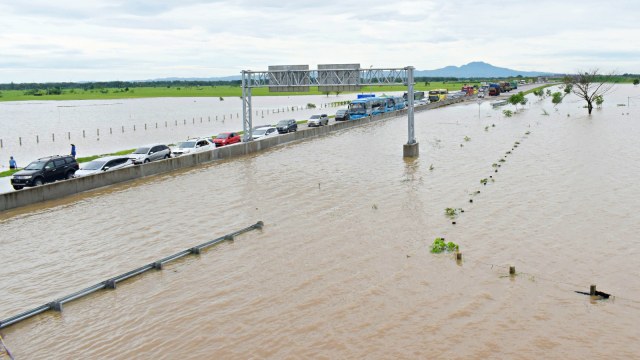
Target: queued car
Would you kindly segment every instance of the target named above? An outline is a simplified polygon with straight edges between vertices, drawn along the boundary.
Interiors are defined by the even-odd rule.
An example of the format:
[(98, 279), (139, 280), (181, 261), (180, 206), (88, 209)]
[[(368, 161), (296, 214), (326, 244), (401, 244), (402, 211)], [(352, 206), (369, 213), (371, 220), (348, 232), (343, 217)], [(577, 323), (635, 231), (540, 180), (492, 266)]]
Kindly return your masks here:
[(69, 179), (73, 177), (75, 172), (79, 169), (79, 165), (73, 156), (69, 155), (62, 156), (56, 155), (54, 156), (44, 157), (32, 162), (23, 169), (13, 174), (11, 181), (12, 186), (15, 190), (19, 190), (25, 187), (37, 186), (63, 179)]
[(160, 144), (152, 144), (140, 147), (127, 156), (133, 161), (134, 164), (138, 164), (147, 163), (153, 161), (170, 158), (171, 154), (170, 148), (166, 145)]
[(350, 120), (350, 118), (349, 113), (347, 109), (341, 109), (337, 111), (335, 115), (335, 120), (338, 121), (343, 121)]
[(171, 148), (171, 152), (174, 157), (182, 155), (187, 154), (197, 153), (206, 151), (211, 150), (215, 147), (214, 143), (210, 140), (205, 138), (195, 138), (193, 139), (189, 139), (183, 142), (178, 142), (175, 147)]
[(279, 134), (293, 132), (297, 131), (297, 124), (295, 120), (293, 119), (289, 119), (285, 120), (281, 120), (277, 123), (276, 128)]
[(308, 128), (309, 127), (317, 127), (325, 125), (328, 125), (329, 119), (329, 118), (326, 114), (322, 114), (320, 115), (312, 115), (309, 119), (307, 123)]
[(133, 165), (133, 161), (129, 157), (125, 155), (119, 156), (109, 156), (95, 159), (95, 160), (82, 164), (79, 169), (74, 173), (74, 177), (80, 177), (90, 175), (107, 171), (119, 169), (128, 166)]
[(272, 126), (265, 126), (263, 127), (259, 127), (253, 130), (252, 133), (252, 140), (256, 140), (276, 134), (277, 134), (277, 130), (276, 127)]
[(213, 140), (213, 141), (216, 147), (219, 147), (232, 144), (241, 142), (241, 138), (239, 134), (232, 132), (225, 132), (218, 134)]

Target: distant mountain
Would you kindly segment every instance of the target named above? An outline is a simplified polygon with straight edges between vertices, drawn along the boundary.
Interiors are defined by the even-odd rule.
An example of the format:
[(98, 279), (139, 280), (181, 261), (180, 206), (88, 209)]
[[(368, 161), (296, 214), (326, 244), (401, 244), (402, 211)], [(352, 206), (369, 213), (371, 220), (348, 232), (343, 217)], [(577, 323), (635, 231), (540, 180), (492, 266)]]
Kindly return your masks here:
[(475, 78), (480, 77), (484, 78), (499, 77), (514, 77), (520, 75), (524, 77), (529, 76), (548, 76), (554, 74), (549, 72), (525, 71), (521, 71), (498, 67), (489, 64), (484, 62), (469, 62), (471, 63), (459, 67), (455, 66), (448, 66), (443, 68), (432, 70), (418, 70), (414, 72), (414, 77), (445, 77), (468, 78)]

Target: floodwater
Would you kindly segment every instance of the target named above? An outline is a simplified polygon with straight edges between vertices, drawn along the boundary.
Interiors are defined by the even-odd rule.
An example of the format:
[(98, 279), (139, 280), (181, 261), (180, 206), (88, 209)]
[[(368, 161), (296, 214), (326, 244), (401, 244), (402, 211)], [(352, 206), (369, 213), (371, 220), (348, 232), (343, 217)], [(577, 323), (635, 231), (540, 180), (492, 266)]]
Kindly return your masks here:
[[(198, 256), (188, 257), (118, 285), (117, 290), (103, 291), (65, 305), (64, 313), (48, 312), (3, 330), (4, 341), (18, 359), (90, 359), (367, 358), (377, 359), (594, 358), (636, 358), (640, 347), (640, 239), (640, 187), (638, 107), (617, 107), (638, 92), (637, 88), (620, 86), (590, 118), (578, 100), (570, 95), (555, 109), (549, 100), (533, 101), (516, 115), (506, 119), (499, 109), (480, 109), (473, 103), (416, 113), (416, 132), (421, 154), (416, 160), (402, 160), (402, 144), (406, 142), (406, 118), (395, 118), (279, 147), (259, 154), (120, 185), (67, 199), (1, 214), (0, 318), (5, 318), (178, 251), (263, 220), (264, 230), (249, 232)], [(430, 254), (429, 245), (439, 236), (459, 244), (464, 260), (458, 264), (451, 254)], [(573, 291), (588, 291), (591, 284), (615, 297), (598, 301)], [(453, 225), (444, 208), (463, 208)], [(508, 265), (516, 266), (517, 276), (508, 277)]]

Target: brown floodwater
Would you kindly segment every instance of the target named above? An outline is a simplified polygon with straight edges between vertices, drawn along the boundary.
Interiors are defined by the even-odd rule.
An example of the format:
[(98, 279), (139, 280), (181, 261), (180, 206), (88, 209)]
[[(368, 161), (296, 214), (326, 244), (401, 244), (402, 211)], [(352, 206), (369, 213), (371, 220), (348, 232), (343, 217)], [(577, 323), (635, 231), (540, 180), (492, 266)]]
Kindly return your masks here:
[[(578, 99), (569, 96), (557, 107), (535, 100), (510, 119), (486, 105), (466, 104), (416, 114), (416, 136), (420, 144), (420, 158), (403, 161), (402, 145), (406, 140), (406, 118), (395, 118), (280, 147), (259, 154), (104, 189), (67, 200), (0, 214), (2, 266), (0, 272), (0, 318), (5, 318), (181, 250), (263, 220), (265, 229), (247, 233), (196, 256), (188, 257), (88, 297), (66, 304), (63, 313), (48, 312), (2, 330), (5, 343), (18, 359), (152, 359), (425, 358), (635, 358), (640, 350), (640, 209), (639, 125), (637, 107), (618, 107), (638, 90), (622, 86), (589, 118)], [(430, 254), (429, 245), (439, 236), (459, 244), (464, 260), (458, 264), (451, 254)], [(597, 301), (573, 291), (589, 291), (590, 283), (615, 297)], [(448, 208), (462, 208), (454, 226), (444, 211)], [(508, 265), (515, 265), (518, 276), (508, 277)]]

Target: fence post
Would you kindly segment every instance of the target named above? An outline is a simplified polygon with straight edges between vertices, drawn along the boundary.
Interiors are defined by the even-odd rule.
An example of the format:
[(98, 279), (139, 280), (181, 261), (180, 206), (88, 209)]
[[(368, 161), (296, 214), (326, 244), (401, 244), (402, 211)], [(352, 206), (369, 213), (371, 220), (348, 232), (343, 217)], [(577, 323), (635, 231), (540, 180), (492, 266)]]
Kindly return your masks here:
[(70, 141), (70, 132), (68, 132), (68, 138)]
[(86, 137), (85, 130), (83, 130), (83, 138), (85, 138)]
[(39, 142), (39, 137), (40, 136), (36, 135), (36, 140), (38, 144)]
[(19, 143), (20, 147), (22, 145), (22, 141), (20, 136), (19, 138)]
[(52, 133), (52, 142), (55, 142), (55, 134)]

